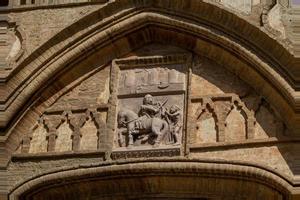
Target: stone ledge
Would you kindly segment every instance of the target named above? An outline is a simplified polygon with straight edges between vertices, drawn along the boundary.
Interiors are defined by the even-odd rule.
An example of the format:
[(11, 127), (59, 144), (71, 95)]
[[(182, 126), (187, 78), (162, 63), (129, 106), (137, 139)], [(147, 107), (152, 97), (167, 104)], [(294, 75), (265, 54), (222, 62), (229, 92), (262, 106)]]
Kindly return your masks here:
[(131, 148), (133, 149), (123, 148), (119, 148), (112, 152), (111, 158), (114, 160), (120, 159), (137, 158), (141, 158), (146, 157), (144, 158), (155, 157), (167, 157), (180, 156), (180, 147), (176, 146), (177, 147), (156, 148), (158, 149), (150, 148), (141, 149), (137, 149)]
[(106, 151), (103, 149), (99, 149), (101, 150), (93, 151), (85, 151), (75, 152), (71, 151), (67, 152), (49, 152), (33, 154), (27, 153), (16, 153), (12, 155), (12, 160), (13, 162), (18, 161), (27, 161), (34, 160), (53, 159), (51, 160), (59, 159), (77, 157), (75, 158), (82, 157), (89, 157), (98, 155), (104, 158)]
[(265, 139), (250, 139), (240, 142), (242, 141), (236, 142), (221, 142), (215, 143), (195, 144), (189, 144), (188, 147), (192, 153), (194, 151), (198, 151), (213, 150), (211, 149), (217, 150), (221, 150), (235, 148), (246, 148), (256, 146), (260, 146), (273, 145), (285, 143), (300, 143), (300, 138), (292, 139), (283, 139), (281, 140), (277, 138), (273, 137)]

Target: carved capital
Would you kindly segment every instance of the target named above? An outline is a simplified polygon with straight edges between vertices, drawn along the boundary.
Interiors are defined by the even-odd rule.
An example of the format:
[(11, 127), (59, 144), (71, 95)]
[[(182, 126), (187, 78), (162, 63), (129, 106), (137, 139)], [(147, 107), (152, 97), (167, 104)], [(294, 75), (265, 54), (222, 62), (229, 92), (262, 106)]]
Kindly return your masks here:
[(57, 135), (57, 129), (61, 123), (62, 121), (62, 120), (61, 116), (57, 115), (48, 115), (50, 116), (45, 116), (44, 119), (45, 126), (48, 128), (48, 133), (47, 135), (48, 145), (47, 149), (50, 153), (51, 152), (55, 151), (55, 146)]
[(80, 140), (82, 135), (81, 134), (80, 130), (82, 126), (83, 126), (86, 121), (87, 117), (85, 113), (81, 114), (73, 114), (69, 117), (71, 126), (72, 126), (74, 130), (72, 134), (72, 147), (73, 151), (79, 151), (80, 149)]
[(91, 115), (96, 124), (98, 132), (98, 147), (101, 148), (106, 148), (103, 145), (105, 144), (107, 133), (107, 129), (105, 123), (102, 121), (100, 113), (95, 110), (93, 110), (92, 112), (91, 110)]

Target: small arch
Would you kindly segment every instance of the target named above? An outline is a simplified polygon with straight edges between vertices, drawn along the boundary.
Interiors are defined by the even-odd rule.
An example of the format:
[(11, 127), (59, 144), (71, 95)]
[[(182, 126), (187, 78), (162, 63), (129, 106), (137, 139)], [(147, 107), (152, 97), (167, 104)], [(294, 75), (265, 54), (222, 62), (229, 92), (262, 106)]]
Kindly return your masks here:
[(98, 147), (98, 139), (99, 135), (98, 133), (98, 129), (96, 125), (94, 119), (93, 121), (92, 117), (89, 117), (88, 119), (80, 130), (81, 134), (80, 146), (80, 150), (96, 150)]
[(55, 144), (55, 152), (61, 152), (68, 151), (72, 151), (72, 134), (73, 132), (67, 120), (66, 120), (58, 127), (57, 132), (57, 136)]
[(204, 109), (200, 109), (203, 111), (201, 113), (197, 118), (195, 126), (196, 126), (196, 143), (214, 143), (218, 141), (217, 117), (213, 110), (209, 104), (207, 104)]
[(246, 139), (247, 132), (246, 125), (246, 120), (244, 116), (243, 111), (235, 105), (234, 105), (231, 110), (227, 116), (225, 124), (225, 141), (227, 142), (238, 141), (242, 141)]
[(30, 144), (28, 153), (36, 153), (47, 152), (47, 131), (43, 123), (38, 123), (38, 125), (34, 127), (33, 131), (32, 131)]

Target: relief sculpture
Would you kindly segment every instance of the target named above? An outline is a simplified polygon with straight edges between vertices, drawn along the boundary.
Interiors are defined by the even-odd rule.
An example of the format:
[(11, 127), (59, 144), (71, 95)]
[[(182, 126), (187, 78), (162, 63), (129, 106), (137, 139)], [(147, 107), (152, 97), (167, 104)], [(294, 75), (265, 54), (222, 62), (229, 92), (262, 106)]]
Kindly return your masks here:
[(180, 144), (181, 139), (182, 121), (182, 117), (181, 108), (176, 105), (171, 105), (168, 109), (166, 106), (168, 99), (166, 99), (162, 102), (156, 100), (152, 95), (146, 94), (143, 99), (142, 105), (141, 105), (137, 114), (133, 110), (122, 108), (118, 113), (118, 126), (119, 130), (118, 137), (118, 142), (120, 147), (127, 146), (131, 146), (138, 143), (143, 144), (149, 144), (157, 146), (161, 144)]
[(168, 56), (164, 56), (129, 58), (115, 60), (112, 66), (112, 74), (114, 75), (111, 81), (112, 96), (111, 101), (116, 105), (114, 112), (114, 137), (113, 141), (115, 153), (125, 151), (139, 151), (148, 152), (153, 150), (153, 148), (160, 149), (181, 149), (183, 131), (184, 115), (186, 104), (186, 91), (188, 72), (188, 66), (189, 56), (185, 55), (172, 55)]
[(119, 94), (121, 95), (125, 94), (148, 93), (159, 90), (172, 91), (184, 90), (185, 86), (184, 82), (183, 75), (179, 70), (183, 70), (179, 68), (178, 70), (165, 68), (165, 67), (160, 66), (155, 68), (151, 67), (148, 67), (145, 69), (140, 68), (121, 71), (119, 87)]

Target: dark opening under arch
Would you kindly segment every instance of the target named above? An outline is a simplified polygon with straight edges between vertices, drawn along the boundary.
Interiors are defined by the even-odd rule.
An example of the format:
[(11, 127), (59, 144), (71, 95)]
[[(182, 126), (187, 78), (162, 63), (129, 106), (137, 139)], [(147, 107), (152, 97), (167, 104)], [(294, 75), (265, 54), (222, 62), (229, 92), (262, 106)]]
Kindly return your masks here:
[(9, 2), (8, 0), (1, 0), (0, 2), (0, 6), (8, 6)]

